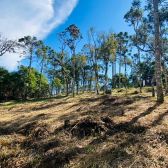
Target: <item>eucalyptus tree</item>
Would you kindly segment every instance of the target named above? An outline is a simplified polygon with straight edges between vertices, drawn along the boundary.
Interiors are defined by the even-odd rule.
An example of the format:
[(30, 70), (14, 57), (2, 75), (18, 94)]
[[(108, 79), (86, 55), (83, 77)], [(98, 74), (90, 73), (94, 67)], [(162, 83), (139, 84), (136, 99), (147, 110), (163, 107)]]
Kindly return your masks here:
[(88, 74), (88, 69), (89, 71), (90, 67), (87, 63), (88, 60), (88, 56), (80, 54), (78, 56), (78, 63), (77, 67), (78, 65), (78, 70), (80, 73), (82, 81), (82, 92), (83, 94), (86, 89), (86, 82)]
[(140, 93), (142, 92), (141, 89), (141, 76), (140, 61), (140, 40), (139, 35), (140, 29), (139, 29), (141, 25), (143, 17), (143, 10), (139, 7), (141, 7), (141, 3), (140, 0), (133, 0), (131, 9), (125, 14), (124, 18), (126, 21), (126, 22), (130, 23), (130, 26), (133, 26), (135, 33), (136, 42), (135, 44), (138, 50), (138, 55), (139, 63), (138, 61), (139, 67), (139, 79), (140, 89)]
[(104, 85), (104, 94), (106, 93), (107, 87), (107, 78), (108, 80), (107, 74), (108, 70), (108, 66), (110, 62), (110, 61), (114, 60), (116, 56), (117, 46), (118, 44), (116, 39), (115, 38), (114, 32), (113, 34), (102, 34), (102, 42), (99, 54), (100, 54), (101, 59), (102, 59), (105, 66), (105, 72), (104, 79), (105, 77), (104, 82), (105, 80)]
[(69, 87), (68, 87), (70, 79), (70, 67), (69, 69), (70, 65), (68, 64), (71, 64), (69, 56), (67, 52), (60, 52), (62, 53), (57, 53), (57, 59), (54, 60), (57, 60), (59, 64), (57, 64), (61, 66), (61, 68), (62, 74), (65, 80), (66, 86), (66, 96), (68, 96), (69, 92)]
[(41, 41), (39, 42), (40, 46), (36, 52), (37, 57), (40, 59), (40, 67), (41, 65), (40, 70), (40, 79), (39, 84), (38, 99), (40, 97), (41, 85), (41, 81), (44, 67), (47, 66), (47, 60), (49, 53), (51, 49), (49, 46), (45, 46), (43, 42)]
[(23, 48), (24, 52), (23, 50), (23, 55), (25, 55), (29, 60), (29, 67), (28, 78), (26, 90), (25, 96), (25, 100), (26, 98), (27, 100), (28, 88), (30, 84), (29, 80), (31, 68), (31, 66), (33, 58), (33, 54), (39, 45), (39, 42), (38, 42), (36, 37), (26, 36), (22, 38), (21, 38), (18, 40), (20, 44), (23, 44), (24, 46)]
[(56, 89), (56, 94), (60, 94), (60, 90), (62, 87), (63, 86), (60, 79), (58, 78), (56, 78), (52, 80), (53, 85)]
[(130, 58), (128, 57), (132, 54), (127, 52), (131, 52), (131, 50), (129, 50), (129, 45), (130, 47), (129, 43), (130, 45), (129, 41), (130, 37), (129, 37), (127, 32), (126, 31), (123, 35), (122, 40), (123, 40), (122, 53), (123, 57), (123, 61), (125, 72), (125, 81), (126, 95), (127, 93), (127, 66), (129, 65), (130, 66), (132, 62)]
[(90, 38), (89, 40), (89, 44), (85, 44), (82, 49), (82, 51), (87, 57), (87, 59), (88, 67), (90, 71), (89, 86), (89, 90), (91, 93), (92, 89), (92, 82), (94, 79), (93, 80), (94, 72), (94, 67), (93, 69), (94, 62), (93, 58), (94, 52), (94, 50), (91, 44), (90, 43)]
[(125, 56), (126, 58), (126, 54), (128, 51), (129, 45), (128, 47), (129, 41), (129, 37), (127, 32), (120, 32), (120, 33), (116, 35), (116, 39), (118, 44), (117, 51), (117, 55), (119, 55), (119, 78), (118, 83), (119, 81), (118, 87), (121, 88), (121, 67), (125, 60), (126, 60)]
[(98, 84), (99, 82), (99, 77), (98, 75), (100, 74), (98, 74), (100, 66), (98, 64), (99, 59), (100, 61), (99, 52), (98, 54), (102, 38), (100, 33), (96, 32), (95, 27), (93, 26), (88, 30), (88, 34), (89, 42), (90, 42), (88, 46), (89, 46), (91, 54), (91, 59), (93, 63), (93, 68), (95, 72), (96, 82), (96, 86), (97, 94), (99, 94)]
[(50, 78), (50, 89), (51, 87), (50, 92), (50, 96), (54, 95), (53, 94), (53, 92), (54, 86), (52, 80), (54, 80), (57, 74), (56, 68), (60, 65), (60, 64), (57, 59), (58, 52), (57, 54), (54, 50), (50, 50), (49, 54), (48, 55), (48, 62), (49, 66), (47, 68), (46, 72), (48, 75), (49, 80)]
[(73, 98), (75, 95), (75, 53), (76, 47), (78, 43), (82, 38), (82, 35), (79, 28), (74, 24), (71, 25), (65, 29), (66, 30), (62, 33), (66, 34), (64, 36), (66, 39), (66, 43), (69, 47), (73, 55)]
[(66, 69), (66, 65), (65, 63), (67, 59), (67, 51), (66, 53), (65, 49), (67, 45), (67, 39), (66, 35), (67, 37), (66, 31), (62, 31), (62, 32), (57, 33), (58, 38), (61, 44), (61, 47), (59, 47), (61, 50), (61, 52), (57, 54), (57, 56), (59, 63), (62, 68), (63, 75), (65, 79), (66, 85), (66, 95), (67, 97), (69, 93), (68, 89), (69, 91), (68, 87), (69, 79), (69, 75), (70, 71)]

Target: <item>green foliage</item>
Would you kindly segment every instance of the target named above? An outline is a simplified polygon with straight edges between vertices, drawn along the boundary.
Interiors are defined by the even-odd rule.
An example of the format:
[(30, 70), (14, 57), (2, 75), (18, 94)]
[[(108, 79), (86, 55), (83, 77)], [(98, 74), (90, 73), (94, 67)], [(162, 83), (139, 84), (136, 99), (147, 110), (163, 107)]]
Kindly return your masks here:
[[(131, 86), (129, 78), (127, 78), (125, 79), (125, 75), (121, 73), (121, 88), (125, 87), (125, 81), (126, 79), (127, 85), (129, 88)], [(116, 77), (116, 86), (119, 87), (119, 75), (117, 72)]]
[(101, 87), (101, 84), (99, 82), (97, 85), (98, 91)]
[[(40, 74), (36, 69), (32, 68), (31, 69), (29, 79), (29, 87), (28, 84), (28, 73), (29, 69), (27, 67), (23, 66), (22, 65), (18, 71), (9, 73), (8, 71), (3, 68), (0, 68), (0, 88), (1, 92), (0, 93), (0, 100), (20, 99), (23, 99), (25, 94), (26, 88), (28, 85), (28, 91), (29, 89), (28, 96), (31, 97), (37, 97), (38, 92), (38, 88), (40, 79)], [(47, 78), (43, 75), (42, 74), (41, 84), (42, 82), (41, 89), (41, 94), (44, 96), (48, 94), (48, 91), (49, 87)]]
[(61, 80), (58, 78), (52, 80), (53, 86), (59, 89), (63, 88), (62, 87)]

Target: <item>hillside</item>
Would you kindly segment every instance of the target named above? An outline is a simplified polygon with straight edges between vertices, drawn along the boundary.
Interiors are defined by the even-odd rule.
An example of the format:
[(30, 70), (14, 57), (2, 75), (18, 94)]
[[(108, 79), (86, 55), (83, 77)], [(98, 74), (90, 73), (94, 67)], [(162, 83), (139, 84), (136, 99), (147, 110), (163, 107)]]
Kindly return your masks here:
[(1, 168), (50, 168), (64, 167), (77, 168), (107, 168), (111, 167), (115, 168), (130, 167), (128, 168), (146, 167), (151, 168), (168, 167), (168, 98), (165, 96), (165, 102), (161, 104), (156, 103), (156, 98), (152, 98), (148, 89), (143, 89), (143, 94), (137, 93), (133, 90), (129, 90), (128, 95), (125, 95), (125, 90), (117, 90), (113, 91), (112, 95), (97, 95), (93, 92), (78, 95), (74, 98), (70, 97), (59, 96), (51, 98), (36, 99), (23, 102), (18, 102), (0, 103), (0, 162)]

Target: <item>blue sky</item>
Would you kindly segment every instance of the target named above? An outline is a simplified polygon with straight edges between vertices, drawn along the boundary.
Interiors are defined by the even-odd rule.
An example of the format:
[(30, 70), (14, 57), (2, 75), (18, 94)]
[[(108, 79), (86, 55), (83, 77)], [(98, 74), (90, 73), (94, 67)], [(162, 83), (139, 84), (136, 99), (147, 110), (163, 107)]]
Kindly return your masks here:
[[(108, 32), (109, 28), (115, 31), (114, 32), (118, 33), (121, 31), (125, 32), (126, 31), (130, 34), (134, 34), (133, 28), (128, 26), (128, 25), (123, 18), (126, 13), (130, 10), (132, 0), (73, 0), (15, 0), (15, 2), (11, 0), (0, 1), (0, 16), (4, 16), (0, 20), (1, 23), (0, 30), (4, 35), (10, 39), (16, 39), (28, 35), (35, 36), (43, 40), (45, 44), (51, 47), (57, 51), (59, 51), (59, 47), (60, 45), (56, 35), (56, 33), (65, 30), (65, 28), (72, 24), (76, 24), (81, 31), (83, 38), (76, 48), (79, 53), (83, 45), (87, 43), (87, 31), (91, 26), (95, 26), (97, 31), (103, 31)], [(18, 55), (12, 54), (7, 54), (0, 57), (0, 65), (5, 67), (11, 71), (16, 69), (17, 65), (17, 61), (21, 60)], [(28, 60), (26, 59), (21, 61), (24, 65), (28, 65)], [(145, 3), (143, 2), (142, 7)]]

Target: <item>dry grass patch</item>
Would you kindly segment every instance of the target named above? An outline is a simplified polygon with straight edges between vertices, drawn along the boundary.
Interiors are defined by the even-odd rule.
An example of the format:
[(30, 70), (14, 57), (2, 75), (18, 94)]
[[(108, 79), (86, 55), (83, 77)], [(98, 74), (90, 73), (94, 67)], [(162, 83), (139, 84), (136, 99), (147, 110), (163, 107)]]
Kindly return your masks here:
[(52, 98), (47, 100), (37, 101), (33, 100), (22, 104), (1, 104), (0, 109), (1, 118), (0, 123), (0, 163), (1, 167), (8, 168), (15, 167), (26, 168), (30, 167), (34, 168), (38, 167), (41, 168), (70, 167), (75, 168), (112, 167), (116, 168), (121, 167), (168, 167), (168, 135), (167, 131), (168, 127), (168, 107), (167, 96), (164, 104), (157, 104), (156, 99), (151, 97), (151, 93), (146, 93), (146, 89), (140, 95), (137, 89), (131, 89), (126, 96), (124, 89), (120, 92), (117, 90), (112, 91), (112, 95), (97, 95), (94, 93), (88, 93), (80, 94), (74, 98), (68, 97), (63, 97), (59, 99)]

